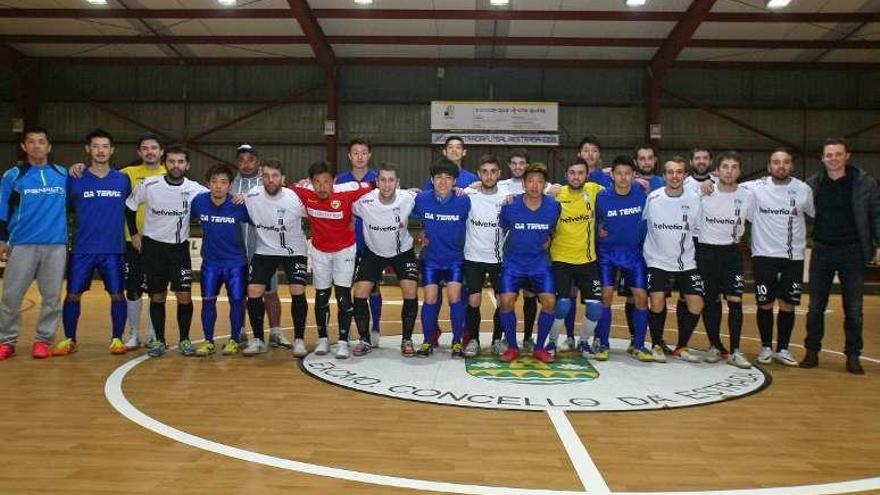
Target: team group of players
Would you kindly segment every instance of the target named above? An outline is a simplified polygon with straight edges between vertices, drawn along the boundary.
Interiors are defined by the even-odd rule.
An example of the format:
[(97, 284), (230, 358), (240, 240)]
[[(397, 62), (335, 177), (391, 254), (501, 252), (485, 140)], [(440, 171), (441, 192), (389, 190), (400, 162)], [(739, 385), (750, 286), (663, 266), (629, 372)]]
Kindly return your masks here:
[[(602, 168), (600, 142), (592, 135), (583, 139), (560, 184), (553, 184), (544, 165), (531, 163), (525, 150), (514, 150), (507, 163), (511, 177), (502, 181), (502, 165), (493, 154), (480, 157), (476, 175), (461, 167), (466, 151), (461, 137), (448, 138), (422, 189), (401, 189), (397, 167), (388, 163), (372, 169), (370, 143), (358, 138), (348, 144), (351, 171), (339, 175), (325, 162), (310, 166), (307, 179), (288, 186), (281, 162), (261, 159), (251, 145), (238, 147), (238, 173), (220, 164), (207, 171), (207, 187), (186, 178), (190, 160), (185, 148), (164, 148), (156, 135), (142, 136), (136, 149), (143, 163), (116, 171), (109, 165), (114, 151), (112, 136), (98, 129), (85, 138), (90, 164), (67, 168), (47, 163), (51, 136), (42, 128), (22, 135), (28, 163), (10, 168), (3, 176), (0, 198), (0, 255), (9, 253), (0, 312), (0, 360), (13, 356), (20, 326), (19, 308), (26, 289), (36, 278), (44, 301), (32, 356), (67, 355), (75, 350), (81, 298), (97, 269), (111, 298), (112, 352), (118, 354), (140, 347), (141, 294), (149, 293), (147, 353), (155, 358), (164, 354), (167, 286), (175, 293), (180, 353), (189, 356), (213, 355), (218, 295), (226, 285), (231, 333), (221, 352), (256, 356), (271, 346), (292, 348), (294, 356), (305, 357), (307, 267), (311, 263), (318, 355), (332, 352), (328, 335), (330, 297), (335, 296), (339, 333), (335, 357), (363, 356), (378, 344), (382, 302), (377, 286), (390, 266), (403, 292), (401, 354), (428, 358), (438, 345), (438, 321), (444, 286), (451, 324), (453, 358), (485, 353), (480, 343), (481, 301), (487, 279), (497, 299), (491, 350), (508, 362), (526, 352), (541, 362), (554, 362), (560, 333), (565, 332), (564, 348), (597, 360), (610, 359), (611, 305), (616, 291), (625, 298), (630, 354), (642, 362), (665, 362), (668, 356), (688, 362), (726, 362), (742, 369), (752, 366), (741, 350), (743, 271), (740, 242), (749, 221), (761, 348), (756, 361), (798, 365), (788, 348), (801, 291), (806, 243), (805, 215), (814, 216), (812, 189), (793, 175), (793, 154), (781, 149), (770, 154), (767, 177), (739, 184), (743, 159), (735, 152), (720, 153), (713, 165), (710, 151), (695, 147), (689, 160), (674, 155), (658, 168), (656, 151), (648, 144)], [(195, 347), (190, 341), (192, 269), (188, 242), (191, 219), (198, 219), (202, 229), (201, 312), (204, 342)], [(290, 290), (295, 340), (289, 342), (280, 330), (279, 266)], [(676, 309), (678, 335), (675, 347), (665, 343), (666, 301), (674, 290), (680, 293)], [(62, 308), (58, 305), (66, 254), (68, 210), (75, 226), (67, 268), (67, 293)], [(702, 353), (689, 349), (688, 343), (702, 315), (711, 347)], [(525, 335), (518, 344), (515, 303), (522, 291)], [(412, 337), (419, 311), (418, 282), (424, 287), (421, 310), (422, 342), (416, 347)], [(722, 297), (728, 306), (729, 348), (721, 341)], [(574, 335), (577, 302), (585, 305), (579, 340)], [(60, 312), (66, 337), (52, 345)], [(422, 233), (414, 240), (408, 229), (411, 218), (421, 224)], [(778, 304), (776, 349), (772, 349), (774, 301)], [(354, 347), (349, 347), (349, 329), (353, 320), (359, 335)], [(246, 312), (254, 337), (244, 337)], [(311, 227), (310, 241), (302, 230), (305, 218)], [(269, 339), (264, 332), (266, 315), (270, 326)]]

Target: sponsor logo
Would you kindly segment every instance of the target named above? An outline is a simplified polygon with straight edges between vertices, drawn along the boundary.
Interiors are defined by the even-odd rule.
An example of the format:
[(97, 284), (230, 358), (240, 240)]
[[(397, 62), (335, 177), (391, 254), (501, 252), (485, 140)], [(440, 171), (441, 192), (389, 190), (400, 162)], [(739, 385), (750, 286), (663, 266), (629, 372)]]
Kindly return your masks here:
[(338, 210), (341, 207), (342, 203), (340, 200), (332, 200), (330, 203), (331, 208)]
[(599, 373), (587, 360), (579, 355), (565, 356), (561, 355), (554, 363), (544, 363), (528, 357), (521, 357), (508, 363), (497, 359), (493, 356), (480, 356), (466, 359), (466, 372), (472, 376), (488, 380), (512, 383), (546, 385), (574, 383), (592, 380), (598, 377)]

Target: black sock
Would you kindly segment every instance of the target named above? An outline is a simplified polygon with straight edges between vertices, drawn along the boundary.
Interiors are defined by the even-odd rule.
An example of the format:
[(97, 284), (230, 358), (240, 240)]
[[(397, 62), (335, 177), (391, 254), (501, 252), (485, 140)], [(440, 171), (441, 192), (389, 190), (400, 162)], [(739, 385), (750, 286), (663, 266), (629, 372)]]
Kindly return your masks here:
[(264, 339), (264, 331), (265, 305), (262, 296), (255, 298), (247, 297), (247, 310), (249, 319), (254, 337), (260, 339)]
[(151, 300), (149, 308), (150, 316), (156, 336), (156, 339), (164, 343), (165, 341), (165, 302), (158, 303)]
[(412, 299), (404, 299), (401, 315), (402, 323), (402, 336), (403, 340), (411, 340), (418, 312), (418, 300), (414, 298)]
[[(370, 316), (368, 300), (367, 298), (362, 298), (356, 297), (354, 300), (353, 313), (355, 324), (359, 334), (369, 333)], [(372, 346), (378, 344), (371, 342)]]
[[(337, 304), (337, 322), (339, 326), (340, 340), (344, 333), (347, 341), (350, 330), (353, 311), (351, 296), (351, 288), (342, 286), (335, 285), (334, 288)], [(370, 333), (368, 327), (362, 333), (359, 328), (359, 339), (365, 342), (370, 342)]]
[[(631, 338), (634, 336), (634, 328), (632, 319), (633, 317), (633, 312), (635, 309), (635, 305), (631, 302), (627, 302), (625, 305), (625, 315), (629, 333)], [(653, 339), (653, 332), (652, 334), (652, 341)], [(664, 317), (665, 320), (665, 314)]]
[(756, 316), (758, 328), (762, 344), (762, 347), (771, 347), (773, 338), (773, 309), (764, 309), (759, 307), (757, 310), (757, 316)]
[(788, 348), (794, 324), (795, 316), (794, 311), (784, 311), (780, 310), (777, 315), (777, 319), (778, 339), (776, 352)]
[(329, 301), (331, 294), (331, 288), (324, 289), (316, 289), (314, 312), (319, 337), (328, 337), (327, 327), (329, 323)]
[(293, 295), (292, 300), (291, 311), (294, 327), (295, 338), (303, 339), (305, 332), (305, 325), (308, 309), (308, 305), (305, 294), (301, 294), (297, 295)]
[(525, 296), (523, 302), (524, 324), (524, 339), (526, 340), (531, 338), (532, 336), (534, 325), (537, 314), (537, 296)]
[(707, 301), (703, 313), (703, 319), (709, 341), (712, 346), (720, 350), (723, 348), (720, 337), (720, 330), (722, 315), (722, 308), (720, 302), (716, 300), (712, 301)]
[(729, 312), (728, 317), (728, 323), (730, 335), (730, 341), (731, 351), (738, 350), (740, 346), (740, 341), (743, 322), (743, 317), (742, 302), (734, 302), (728, 301), (727, 304)]
[(677, 308), (677, 322), (679, 327), (678, 336), (677, 348), (686, 348), (699, 320), (699, 314), (692, 313), (687, 307), (685, 303), (682, 307)]
[(665, 325), (665, 312), (656, 312), (650, 311), (648, 323), (652, 342), (655, 345), (659, 345), (663, 340), (663, 329)]
[(493, 314), (493, 326), (492, 343), (500, 339), (503, 332), (501, 328), (500, 319), (499, 317), (500, 309), (496, 307)]
[(180, 340), (189, 340), (189, 336), (193, 313), (193, 303), (191, 302), (187, 304), (178, 303), (177, 312), (177, 319), (179, 330), (179, 336)]
[(466, 318), (467, 323), (466, 325), (467, 333), (470, 337), (470, 338), (478, 341), (479, 337), (481, 318), (480, 307), (473, 307), (468, 304)]

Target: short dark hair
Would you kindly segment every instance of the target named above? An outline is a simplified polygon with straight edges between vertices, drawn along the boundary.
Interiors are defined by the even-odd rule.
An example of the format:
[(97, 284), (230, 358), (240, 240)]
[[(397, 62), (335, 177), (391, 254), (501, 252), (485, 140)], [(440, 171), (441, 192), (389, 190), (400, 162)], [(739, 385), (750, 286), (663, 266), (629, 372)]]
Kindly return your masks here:
[(447, 147), (451, 141), (455, 140), (460, 141), (464, 146), (465, 142), (464, 139), (461, 137), (457, 135), (451, 135), (446, 138), (443, 145), (443, 148)]
[(22, 132), (21, 137), (21, 143), (25, 142), (29, 134), (43, 134), (50, 145), (52, 144), (52, 138), (47, 129), (39, 126), (32, 126), (27, 128)]
[(737, 152), (732, 150), (728, 150), (721, 153), (716, 157), (715, 161), (715, 165), (716, 169), (720, 166), (721, 162), (725, 160), (733, 160), (737, 162), (741, 168), (743, 163), (742, 156)]
[(325, 161), (314, 162), (309, 168), (308, 171), (308, 176), (311, 180), (318, 175), (326, 173), (332, 176), (330, 177), (335, 177), (335, 171), (333, 167)]
[(568, 163), (566, 170), (567, 170), (574, 166), (582, 165), (588, 169), (589, 171), (589, 167), (587, 163), (583, 158), (577, 157)]
[(358, 145), (362, 145), (367, 147), (368, 151), (371, 151), (371, 145), (369, 141), (365, 138), (359, 137), (355, 137), (349, 141), (347, 149), (350, 152), (353, 146)]
[(634, 156), (638, 156), (638, 151), (645, 150), (651, 150), (655, 157), (657, 156), (657, 150), (655, 146), (653, 144), (649, 143), (645, 143), (636, 147), (634, 151)]
[(90, 145), (92, 140), (96, 138), (105, 138), (109, 140), (111, 147), (114, 143), (114, 140), (111, 134), (105, 130), (100, 128), (96, 128), (85, 136), (85, 145)]
[(679, 155), (674, 155), (668, 159), (664, 163), (663, 167), (664, 173), (666, 169), (666, 165), (670, 162), (676, 163), (683, 166), (685, 170), (685, 173), (687, 173), (688, 166), (688, 162), (683, 156)]
[(378, 171), (390, 171), (395, 173), (395, 176), (399, 177), (399, 173), (398, 168), (396, 164), (391, 162), (383, 162), (379, 164)]
[(632, 157), (625, 155), (619, 155), (614, 158), (611, 165), (612, 171), (618, 166), (627, 166), (631, 168), (634, 172), (636, 168)]
[(185, 158), (188, 163), (190, 159), (188, 150), (182, 146), (178, 145), (174, 145), (165, 150), (165, 155), (166, 159), (170, 154), (182, 154)]
[(272, 158), (274, 159), (269, 159), (264, 161), (261, 165), (262, 168), (268, 168), (279, 171), (282, 175), (286, 175), (284, 169), (280, 160)]
[(690, 159), (692, 160), (697, 152), (701, 152), (702, 151), (706, 152), (709, 156), (710, 160), (712, 159), (712, 152), (707, 147), (701, 146), (695, 146), (691, 149), (690, 154)]
[(508, 158), (508, 162), (514, 158), (517, 157), (523, 158), (526, 162), (526, 163), (530, 163), (530, 158), (528, 153), (525, 148), (514, 148), (511, 152)]
[(430, 176), (432, 178), (438, 175), (445, 174), (457, 179), (459, 175), (459, 169), (456, 164), (447, 158), (442, 157), (435, 162), (430, 171)]
[(214, 176), (224, 175), (228, 178), (230, 183), (234, 182), (235, 174), (231, 168), (227, 165), (222, 163), (218, 163), (209, 168), (207, 172), (205, 178), (208, 183)]
[(547, 168), (545, 164), (540, 162), (536, 162), (529, 165), (526, 169), (523, 175), (524, 178), (531, 174), (541, 174), (545, 181), (548, 180), (548, 173)]
[(845, 151), (849, 153), (849, 145), (848, 141), (844, 138), (840, 137), (831, 137), (833, 138), (828, 138), (823, 141), (822, 150), (824, 154), (824, 150), (827, 146), (836, 145), (842, 145)]
[(586, 135), (580, 142), (577, 148), (579, 152), (583, 147), (583, 146), (587, 144), (591, 144), (595, 146), (601, 150), (601, 145), (599, 139), (594, 135)]
[(164, 148), (163, 143), (160, 137), (153, 133), (147, 133), (140, 136), (138, 140), (136, 148), (140, 148), (141, 145), (146, 141), (152, 140), (157, 142), (160, 148)]
[(497, 165), (499, 165), (499, 163), (497, 157), (493, 154), (489, 153), (481, 156), (478, 163), (479, 163), (478, 167), (480, 167), (485, 164), (488, 163), (493, 163)]

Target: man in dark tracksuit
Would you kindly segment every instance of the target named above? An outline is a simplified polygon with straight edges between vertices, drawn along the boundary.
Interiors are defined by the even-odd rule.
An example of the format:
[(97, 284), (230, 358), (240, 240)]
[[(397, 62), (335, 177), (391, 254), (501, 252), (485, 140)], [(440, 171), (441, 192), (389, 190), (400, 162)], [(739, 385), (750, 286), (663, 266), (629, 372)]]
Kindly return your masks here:
[(824, 316), (835, 273), (840, 280), (844, 312), (846, 370), (854, 374), (864, 374), (859, 358), (863, 345), (863, 286), (866, 274), (866, 264), (880, 262), (880, 190), (875, 179), (865, 171), (848, 164), (851, 156), (845, 139), (832, 138), (825, 141), (822, 151), (823, 170), (806, 181), (813, 191), (816, 211), (810, 267), (810, 301), (807, 321), (806, 354), (799, 367), (812, 368), (818, 366), (818, 357), (824, 332)]

